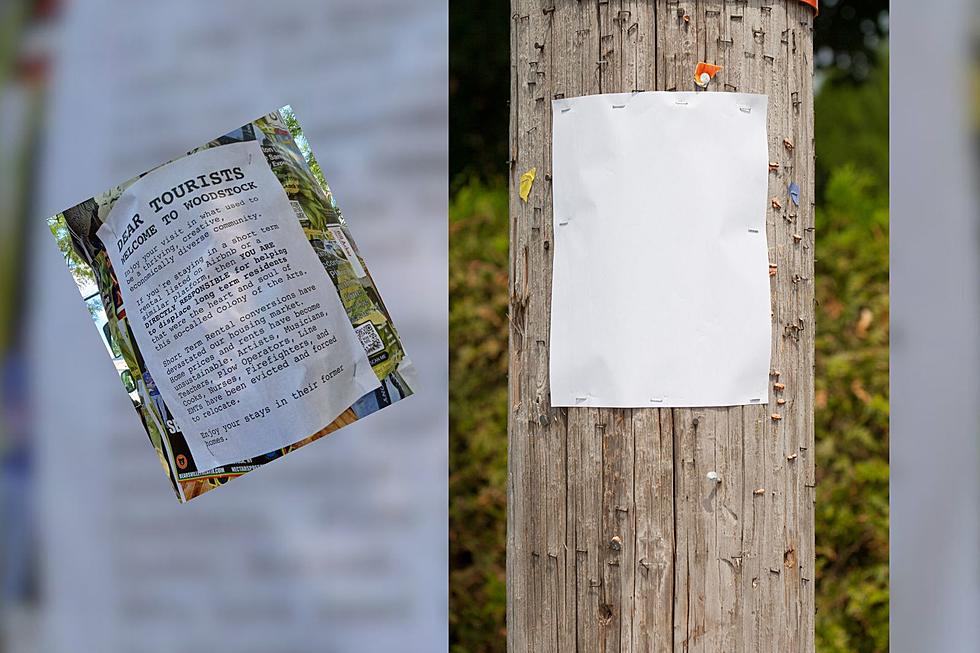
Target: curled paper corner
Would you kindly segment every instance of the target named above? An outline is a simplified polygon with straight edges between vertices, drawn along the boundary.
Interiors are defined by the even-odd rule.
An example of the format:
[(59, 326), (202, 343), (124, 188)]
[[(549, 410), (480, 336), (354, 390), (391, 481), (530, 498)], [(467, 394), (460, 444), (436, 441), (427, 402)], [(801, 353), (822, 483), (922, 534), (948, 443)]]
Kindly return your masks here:
[(796, 182), (791, 182), (788, 188), (791, 199), (794, 205), (799, 205), (800, 189)]
[(721, 66), (710, 64), (703, 62), (698, 62), (694, 72), (694, 80), (701, 88), (706, 88), (711, 79), (722, 69)]
[(536, 167), (532, 167), (526, 172), (521, 175), (519, 186), (519, 195), (522, 201), (527, 202), (536, 174)]

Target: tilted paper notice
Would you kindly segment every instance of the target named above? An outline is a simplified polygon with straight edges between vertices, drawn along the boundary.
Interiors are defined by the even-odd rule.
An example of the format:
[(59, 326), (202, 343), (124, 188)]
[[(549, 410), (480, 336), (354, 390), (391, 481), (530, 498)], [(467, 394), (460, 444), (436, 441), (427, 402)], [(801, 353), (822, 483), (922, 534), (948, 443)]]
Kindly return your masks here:
[(379, 384), (334, 288), (296, 220), (282, 220), (293, 213), (287, 196), (255, 141), (203, 150), (157, 169), (125, 189), (98, 232), (113, 264), (136, 341), (140, 343), (146, 367), (184, 433), (197, 465), (212, 468), (240, 461), (289, 445), (314, 433)]
[(413, 393), (414, 370), (312, 154), (295, 141), (306, 142), (290, 109), (286, 107), (226, 134), (200, 148), (53, 217), (49, 221), (135, 407), (181, 501), (185, 501)]

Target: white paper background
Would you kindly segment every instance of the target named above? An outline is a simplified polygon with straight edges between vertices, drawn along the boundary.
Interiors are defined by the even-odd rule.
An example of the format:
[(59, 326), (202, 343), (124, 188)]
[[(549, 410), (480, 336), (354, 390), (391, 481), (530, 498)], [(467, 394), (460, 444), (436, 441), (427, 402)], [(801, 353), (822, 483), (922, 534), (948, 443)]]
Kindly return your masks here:
[(555, 248), (551, 326), (550, 386), (553, 406), (666, 407), (735, 405), (767, 402), (771, 331), (766, 218), (767, 167), (766, 96), (728, 93), (647, 92), (590, 96), (553, 101), (553, 181)]

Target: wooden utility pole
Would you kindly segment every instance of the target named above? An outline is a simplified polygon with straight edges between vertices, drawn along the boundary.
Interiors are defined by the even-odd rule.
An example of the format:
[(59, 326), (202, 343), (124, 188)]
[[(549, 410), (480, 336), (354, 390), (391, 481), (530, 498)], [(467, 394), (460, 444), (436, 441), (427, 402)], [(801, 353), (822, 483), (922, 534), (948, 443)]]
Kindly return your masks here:
[[(592, 651), (810, 652), (814, 650), (813, 265), (814, 261), (812, 31), (814, 8), (798, 0), (512, 0), (510, 136), (510, 324), (507, 638), (510, 653)], [(772, 383), (768, 406), (677, 409), (550, 408), (548, 377), (553, 228), (551, 182), (551, 100), (563, 97), (648, 90), (695, 91), (693, 72), (699, 60), (722, 66), (707, 92), (767, 93), (770, 162), (769, 193), (782, 206), (768, 208), (767, 231), (772, 275)], [(526, 204), (518, 197), (519, 176), (534, 166), (538, 172)], [(790, 201), (787, 186), (794, 181), (800, 186), (799, 206)], [(701, 202), (725, 202), (707, 190)], [(715, 471), (720, 484), (706, 477)]]

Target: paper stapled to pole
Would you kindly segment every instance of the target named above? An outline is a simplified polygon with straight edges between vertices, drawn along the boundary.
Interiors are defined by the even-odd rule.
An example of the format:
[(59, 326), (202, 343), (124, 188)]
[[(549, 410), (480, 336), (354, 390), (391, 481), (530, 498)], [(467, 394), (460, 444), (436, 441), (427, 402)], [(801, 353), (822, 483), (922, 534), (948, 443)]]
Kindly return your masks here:
[(649, 407), (689, 407), (767, 403), (771, 340), (771, 315), (766, 230), (768, 157), (766, 96), (730, 93), (643, 92), (561, 99), (553, 102), (553, 152), (554, 254), (550, 355), (550, 382), (552, 406)]

